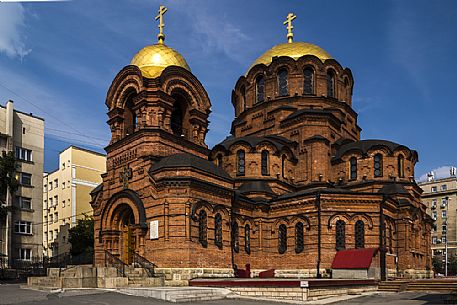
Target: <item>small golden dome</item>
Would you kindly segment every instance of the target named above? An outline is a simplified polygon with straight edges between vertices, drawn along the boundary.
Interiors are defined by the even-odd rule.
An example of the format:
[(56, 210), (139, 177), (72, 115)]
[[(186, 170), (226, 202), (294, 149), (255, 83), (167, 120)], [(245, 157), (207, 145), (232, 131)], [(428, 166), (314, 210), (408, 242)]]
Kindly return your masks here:
[(268, 66), (272, 61), (273, 57), (287, 56), (292, 58), (296, 60), (302, 56), (307, 55), (313, 55), (319, 58), (323, 62), (327, 59), (332, 59), (331, 55), (319, 46), (310, 43), (300, 42), (293, 42), (291, 43), (287, 43), (279, 44), (275, 46), (268, 50), (259, 57), (254, 62), (249, 69), (258, 64), (264, 64)]
[(185, 60), (182, 55), (175, 50), (169, 47), (164, 44), (159, 43), (153, 45), (147, 46), (140, 50), (132, 59), (131, 64), (139, 67), (144, 77), (151, 78), (155, 78), (159, 76), (166, 67), (171, 66), (179, 66), (191, 72), (190, 68)]

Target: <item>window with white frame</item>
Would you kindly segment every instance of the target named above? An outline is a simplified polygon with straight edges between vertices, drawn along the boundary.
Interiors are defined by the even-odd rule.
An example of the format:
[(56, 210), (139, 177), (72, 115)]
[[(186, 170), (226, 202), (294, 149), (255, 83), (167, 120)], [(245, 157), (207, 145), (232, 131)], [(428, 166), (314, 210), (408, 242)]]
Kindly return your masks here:
[(432, 244), (436, 244), (437, 242), (437, 237), (435, 236), (433, 237), (432, 238)]
[(58, 212), (55, 212), (54, 215), (54, 222), (58, 222)]
[(54, 179), (54, 188), (58, 188), (58, 179)]
[(62, 189), (65, 189), (65, 182), (62, 182)]
[(431, 192), (437, 192), (437, 187), (436, 186), (432, 186), (431, 188)]
[(442, 243), (446, 243), (446, 236), (442, 236), (441, 241)]
[(53, 223), (53, 214), (50, 214), (49, 217), (49, 222), (52, 223)]
[(48, 233), (46, 232), (44, 232), (44, 239), (47, 243), (48, 239)]
[(15, 224), (14, 229), (15, 231), (13, 232), (20, 234), (32, 234), (32, 223), (27, 221), (16, 221)]
[(50, 182), (49, 185), (49, 190), (52, 190), (53, 189), (52, 185), (53, 187), (52, 182)]
[(56, 207), (58, 204), (58, 195), (55, 195), (54, 198), (54, 206)]
[(433, 199), (432, 202), (431, 208), (434, 209), (436, 208), (437, 204), (437, 199)]
[(50, 209), (53, 205), (53, 198), (51, 198), (53, 197), (49, 198), (49, 207)]
[(21, 260), (25, 260), (30, 261), (32, 258), (32, 249), (26, 249), (22, 248), (20, 249), (19, 250), (19, 259)]
[(432, 217), (435, 221), (437, 218), (437, 211), (433, 211), (432, 213)]
[(445, 208), (447, 203), (447, 198), (442, 198), (441, 201), (441, 208)]
[(58, 237), (58, 231), (56, 228), (54, 231), (54, 239), (57, 239)]
[(447, 211), (445, 210), (443, 210), (442, 213), (442, 219), (446, 219), (447, 215)]
[(447, 225), (442, 225), (442, 232), (444, 232), (444, 234), (447, 230)]
[(27, 149), (20, 147), (16, 147), (15, 149), (15, 153), (16, 159), (23, 161), (26, 161), (31, 162), (32, 160), (32, 150)]
[(447, 190), (447, 186), (448, 185), (444, 184), (442, 185), (441, 186), (441, 191), (446, 191)]
[(44, 199), (43, 204), (43, 209), (47, 209), (48, 207), (47, 203), (47, 199)]
[(66, 207), (65, 206), (65, 200), (63, 200), (62, 203), (62, 208)]

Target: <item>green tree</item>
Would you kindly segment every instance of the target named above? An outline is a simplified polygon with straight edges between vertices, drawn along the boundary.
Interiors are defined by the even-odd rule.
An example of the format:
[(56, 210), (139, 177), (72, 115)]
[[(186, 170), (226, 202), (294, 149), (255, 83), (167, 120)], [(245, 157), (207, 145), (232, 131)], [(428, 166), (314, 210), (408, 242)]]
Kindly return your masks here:
[(71, 245), (71, 251), (70, 249), (72, 255), (79, 255), (79, 254), (92, 252), (94, 248), (94, 223), (93, 218), (87, 216), (84, 218), (78, 220), (77, 225), (69, 230), (69, 241)]
[(0, 219), (4, 219), (7, 215), (6, 200), (8, 190), (9, 190), (12, 195), (17, 189), (19, 184), (16, 178), (16, 158), (12, 152), (7, 153), (4, 151), (0, 157)]
[(433, 269), (436, 275), (438, 273), (444, 274), (444, 267), (443, 260), (441, 255), (437, 255), (433, 257), (432, 261)]

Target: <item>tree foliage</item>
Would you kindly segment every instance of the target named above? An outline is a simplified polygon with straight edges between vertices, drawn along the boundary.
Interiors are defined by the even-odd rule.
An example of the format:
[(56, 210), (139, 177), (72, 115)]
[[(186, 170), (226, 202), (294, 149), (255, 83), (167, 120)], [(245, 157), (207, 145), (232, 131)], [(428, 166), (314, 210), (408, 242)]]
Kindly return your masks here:
[(71, 254), (74, 255), (79, 255), (79, 254), (92, 252), (94, 248), (94, 223), (93, 218), (87, 216), (84, 218), (78, 220), (77, 225), (69, 230), (69, 241), (71, 245)]
[(16, 158), (12, 152), (7, 153), (4, 151), (0, 157), (0, 219), (5, 218), (7, 214), (7, 210), (5, 206), (6, 202), (6, 198), (8, 190), (13, 194), (17, 189), (19, 184), (15, 176), (16, 174)]

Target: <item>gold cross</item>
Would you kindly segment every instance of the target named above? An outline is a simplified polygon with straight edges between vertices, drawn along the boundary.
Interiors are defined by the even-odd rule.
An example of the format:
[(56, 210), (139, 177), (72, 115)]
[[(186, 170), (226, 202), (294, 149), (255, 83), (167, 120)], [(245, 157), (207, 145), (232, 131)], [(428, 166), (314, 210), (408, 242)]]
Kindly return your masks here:
[(292, 13), (289, 13), (287, 16), (287, 20), (282, 24), (287, 25), (288, 34), (287, 35), (288, 43), (292, 43), (293, 41), (293, 35), (292, 28), (293, 30), (292, 22), (296, 17), (297, 16)]
[(158, 11), (159, 14), (155, 17), (155, 20), (159, 20), (159, 22), (158, 29), (159, 27), (158, 41), (159, 44), (163, 44), (165, 39), (165, 36), (163, 32), (164, 23), (163, 22), (163, 16), (168, 9), (164, 6), (161, 5)]

